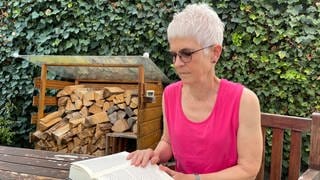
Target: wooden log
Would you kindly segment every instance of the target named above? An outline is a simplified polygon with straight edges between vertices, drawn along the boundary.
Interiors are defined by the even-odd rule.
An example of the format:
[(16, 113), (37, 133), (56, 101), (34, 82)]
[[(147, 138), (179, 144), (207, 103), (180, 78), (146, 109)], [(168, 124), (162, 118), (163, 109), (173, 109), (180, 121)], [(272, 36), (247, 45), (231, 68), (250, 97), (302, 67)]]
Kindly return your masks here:
[(69, 131), (70, 129), (69, 123), (66, 124), (60, 127), (53, 132), (52, 133), (56, 140), (58, 145), (61, 145), (63, 135)]
[(73, 140), (75, 148), (80, 146), (81, 143), (81, 139), (78, 137), (74, 137)]
[(53, 140), (49, 140), (51, 141), (47, 141), (48, 146), (53, 147), (51, 148), (57, 147), (57, 143)]
[(110, 109), (111, 104), (108, 102), (104, 102), (103, 107), (103, 111), (108, 111), (109, 107)]
[(112, 127), (112, 131), (117, 132), (123, 132), (129, 129), (129, 126), (126, 120), (124, 119), (120, 119), (116, 121)]
[(65, 96), (58, 98), (58, 103), (57, 104), (59, 107), (64, 106), (66, 106), (67, 100), (71, 99), (69, 98), (71, 97)]
[(77, 119), (82, 117), (81, 113), (77, 111), (73, 112), (71, 112), (64, 117), (64, 119), (70, 120), (71, 119)]
[(138, 106), (138, 97), (133, 97), (132, 96), (131, 101), (129, 106), (134, 109), (135, 108), (139, 107)]
[(101, 124), (97, 124), (96, 127), (94, 136), (97, 140), (103, 133), (103, 132), (100, 127), (102, 124), (101, 122)]
[(103, 111), (103, 109), (97, 105), (96, 104), (95, 102), (94, 104), (89, 107), (89, 112), (93, 114), (95, 114), (99, 113)]
[(70, 131), (75, 135), (79, 134), (82, 130), (83, 132), (84, 127), (85, 128), (83, 124), (79, 124), (78, 126), (72, 128)]
[(44, 140), (48, 137), (45, 135), (44, 135), (43, 131), (39, 130), (38, 130), (33, 133), (32, 134), (35, 139), (33, 140), (40, 140), (40, 139)]
[(112, 95), (107, 98), (106, 99), (107, 101), (112, 102), (113, 102), (113, 100), (116, 96), (117, 95)]
[(85, 117), (80, 117), (82, 118), (78, 118), (70, 119), (69, 121), (71, 129), (72, 128), (73, 128), (79, 125), (80, 123), (83, 124), (85, 123)]
[(91, 143), (92, 139), (91, 137), (87, 137), (83, 139), (82, 138), (80, 146), (83, 146), (88, 144)]
[(101, 100), (105, 98), (105, 90), (97, 90), (95, 91), (94, 92), (94, 100), (96, 101)]
[(137, 96), (138, 94), (138, 90), (134, 89), (136, 90), (127, 90), (124, 92), (124, 96), (126, 105), (128, 105), (129, 106), (131, 101), (131, 97), (134, 95)]
[(120, 110), (118, 111), (117, 112), (117, 119), (124, 119), (126, 115), (125, 111)]
[(138, 109), (134, 109), (134, 111), (133, 109), (134, 115), (138, 116)]
[(85, 87), (83, 86), (85, 85), (70, 85), (72, 86), (67, 86), (63, 89), (61, 90), (57, 93), (57, 97), (68, 96), (76, 89)]
[(88, 125), (96, 125), (96, 124), (105, 122), (109, 121), (109, 120), (108, 116), (106, 112), (99, 112), (101, 113), (97, 113), (93, 115), (86, 117), (85, 124)]
[(119, 109), (119, 107), (115, 105), (113, 105), (107, 110), (108, 114), (110, 114)]
[(63, 90), (69, 95), (74, 92), (74, 90), (86, 87), (83, 85), (73, 85), (71, 86), (66, 86)]
[(114, 111), (114, 112), (108, 115), (109, 120), (113, 125), (118, 119), (117, 111)]
[(81, 146), (80, 149), (80, 153), (84, 154), (88, 154), (88, 145), (83, 145), (85, 146)]
[(76, 110), (76, 108), (74, 102), (73, 104), (71, 100), (67, 100), (67, 103), (65, 109), (66, 113), (72, 112), (72, 111)]
[(136, 134), (138, 133), (138, 126), (136, 122), (135, 122), (132, 127), (132, 132)]
[(59, 145), (58, 143), (57, 148), (58, 146), (58, 151), (63, 149), (67, 148), (67, 145), (65, 144), (61, 144)]
[(50, 113), (44, 117), (40, 119), (40, 122), (45, 123), (46, 123), (52, 120), (52, 119), (56, 119), (57, 117), (61, 117), (63, 115), (64, 111), (65, 110), (61, 110), (57, 111)]
[(124, 95), (122, 94), (118, 94), (114, 96), (113, 101), (115, 104), (118, 104), (126, 102), (124, 100)]
[(80, 152), (80, 146), (76, 146), (72, 149), (71, 153), (79, 154)]
[(79, 110), (83, 107), (83, 103), (82, 100), (78, 99), (79, 100), (76, 100), (74, 104), (75, 106), (75, 110)]
[(87, 92), (88, 92), (88, 88), (79, 88), (73, 91), (75, 92), (72, 92), (80, 98), (78, 99), (83, 99), (84, 94)]
[(81, 116), (83, 117), (87, 117), (88, 115), (88, 110), (86, 106), (82, 107), (82, 109), (80, 111)]
[(99, 128), (103, 131), (105, 132), (106, 131), (110, 131), (112, 126), (113, 125), (109, 122), (105, 123), (103, 123), (99, 124)]
[(95, 105), (101, 107), (99, 108), (103, 108), (105, 101), (106, 100), (102, 99), (100, 100), (96, 100)]
[(57, 151), (60, 153), (67, 153), (68, 151), (67, 147), (64, 148)]
[(53, 119), (46, 123), (40, 122), (39, 122), (38, 126), (39, 130), (44, 131), (48, 129), (49, 128), (62, 120), (62, 118), (60, 117), (56, 117), (58, 118)]
[(83, 105), (89, 107), (87, 106), (91, 106), (94, 102), (93, 103), (94, 99), (94, 91), (90, 91), (86, 92), (83, 96)]
[(73, 140), (74, 133), (73, 135), (72, 131), (69, 131), (67, 132), (61, 137), (62, 141), (63, 144), (67, 144), (69, 142)]
[(111, 94), (119, 94), (124, 92), (124, 90), (122, 88), (118, 87), (104, 87), (104, 89), (105, 89)]
[(133, 117), (131, 116), (135, 115), (132, 109), (128, 106), (126, 107), (124, 108), (126, 109), (124, 109), (128, 117)]
[(46, 148), (50, 148), (49, 149), (54, 147), (56, 147), (51, 144), (53, 143), (49, 143), (53, 141), (44, 141)]
[(106, 139), (105, 135), (104, 135), (100, 137), (97, 142), (96, 145), (99, 149), (105, 149), (106, 145)]
[(45, 133), (49, 135), (50, 137), (54, 131), (62, 126), (65, 126), (63, 125), (68, 124), (68, 121), (66, 120), (62, 120), (56, 124), (44, 132)]
[(82, 131), (76, 135), (82, 140), (88, 137), (92, 137), (93, 135), (94, 129), (96, 128), (92, 127), (93, 128), (87, 128)]
[(97, 156), (104, 156), (105, 155), (105, 151), (103, 150), (97, 150), (93, 153), (92, 154), (92, 155)]
[(69, 152), (70, 152), (74, 149), (75, 145), (74, 147), (74, 142), (73, 141), (69, 141), (67, 145), (68, 151)]
[(126, 104), (124, 103), (120, 103), (116, 105), (119, 107), (119, 108), (124, 110), (126, 108)]
[(97, 150), (98, 148), (96, 145), (92, 144), (91, 143), (88, 147), (88, 151), (90, 155), (91, 154)]
[(71, 94), (70, 95), (71, 102), (75, 102), (76, 100), (80, 100), (80, 97), (73, 93)]
[(127, 121), (130, 129), (131, 128), (132, 128), (135, 122), (137, 121), (137, 117), (135, 116), (128, 118)]
[(41, 140), (37, 142), (36, 145), (37, 148), (42, 150), (46, 150), (47, 149), (46, 146), (45, 142), (44, 144), (45, 140)]

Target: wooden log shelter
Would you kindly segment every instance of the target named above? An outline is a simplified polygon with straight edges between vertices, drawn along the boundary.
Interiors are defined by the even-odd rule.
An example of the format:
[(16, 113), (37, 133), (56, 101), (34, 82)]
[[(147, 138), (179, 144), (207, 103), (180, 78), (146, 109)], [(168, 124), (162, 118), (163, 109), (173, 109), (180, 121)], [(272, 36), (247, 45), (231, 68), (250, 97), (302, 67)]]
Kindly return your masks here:
[[(37, 130), (33, 132), (30, 138), (35, 144), (36, 149), (61, 152), (64, 153), (76, 153), (100, 156), (126, 150), (129, 146), (132, 150), (136, 149), (155, 148), (162, 134), (162, 106), (161, 102), (162, 98), (163, 86), (161, 80), (145, 80), (145, 68), (143, 64), (92, 64), (74, 63), (68, 64), (60, 63), (41, 63), (41, 77), (34, 79), (34, 86), (39, 89), (39, 94), (33, 98), (33, 105), (38, 107), (38, 112), (32, 115), (31, 122), (37, 125)], [(51, 80), (48, 79), (48, 70), (50, 67), (79, 68), (100, 68), (127, 68), (136, 69), (137, 76), (137, 80), (127, 80), (91, 79)], [(47, 95), (48, 90), (57, 90), (57, 94), (54, 96)], [(55, 111), (46, 112), (46, 107), (56, 107)]]

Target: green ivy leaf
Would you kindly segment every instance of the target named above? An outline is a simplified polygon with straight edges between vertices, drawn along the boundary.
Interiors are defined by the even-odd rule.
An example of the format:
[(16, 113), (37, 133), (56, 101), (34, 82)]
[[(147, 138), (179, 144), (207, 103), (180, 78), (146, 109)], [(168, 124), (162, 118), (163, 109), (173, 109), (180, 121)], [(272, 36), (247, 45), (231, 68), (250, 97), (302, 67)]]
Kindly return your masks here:
[(284, 51), (279, 51), (278, 54), (279, 58), (282, 59), (286, 57), (287, 55), (288, 54)]

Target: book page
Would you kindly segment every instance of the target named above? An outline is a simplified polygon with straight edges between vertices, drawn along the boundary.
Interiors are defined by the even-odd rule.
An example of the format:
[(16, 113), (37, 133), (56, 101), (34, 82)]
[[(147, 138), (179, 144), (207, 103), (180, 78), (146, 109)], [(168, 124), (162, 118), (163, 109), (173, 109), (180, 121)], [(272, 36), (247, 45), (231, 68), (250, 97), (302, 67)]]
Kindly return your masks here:
[(74, 162), (72, 164), (73, 166), (77, 166), (82, 168), (92, 177), (96, 174), (98, 173), (107, 171), (112, 169), (116, 167), (120, 167), (127, 163), (126, 157), (127, 157), (129, 153), (124, 151), (119, 153), (101, 157), (85, 160)]
[(160, 170), (158, 165), (151, 165), (150, 163), (144, 168), (131, 165), (131, 161), (126, 159), (129, 153), (127, 152), (123, 152), (105, 156), (76, 162), (72, 162), (69, 174), (69, 179), (80, 180), (94, 179), (97, 180), (172, 180), (174, 179), (164, 172)]
[(160, 170), (158, 166), (149, 164), (144, 168), (140, 167), (136, 167), (129, 164), (129, 165), (122, 169), (119, 169), (106, 174), (100, 176), (95, 179), (100, 180), (172, 180), (174, 179), (164, 172)]

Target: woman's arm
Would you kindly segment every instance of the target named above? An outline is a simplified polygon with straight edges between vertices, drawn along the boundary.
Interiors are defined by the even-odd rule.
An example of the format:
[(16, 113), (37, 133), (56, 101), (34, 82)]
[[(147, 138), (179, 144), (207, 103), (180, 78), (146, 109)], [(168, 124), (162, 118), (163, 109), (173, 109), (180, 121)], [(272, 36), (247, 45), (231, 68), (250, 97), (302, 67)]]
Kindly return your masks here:
[(165, 113), (165, 108), (164, 95), (162, 98), (162, 102), (163, 120), (163, 134), (160, 141), (157, 146), (154, 152), (159, 154), (160, 161), (161, 163), (166, 162), (172, 157), (172, 152), (170, 139), (169, 137), (167, 123)]
[(155, 164), (161, 162), (166, 162), (172, 157), (172, 153), (170, 140), (169, 138), (168, 131), (165, 114), (165, 107), (164, 96), (162, 99), (163, 120), (163, 134), (160, 141), (157, 146), (155, 150), (152, 150), (150, 147), (149, 149), (137, 150), (133, 152), (128, 155), (127, 159), (131, 160), (131, 164), (137, 166), (145, 167), (149, 161), (153, 164)]

